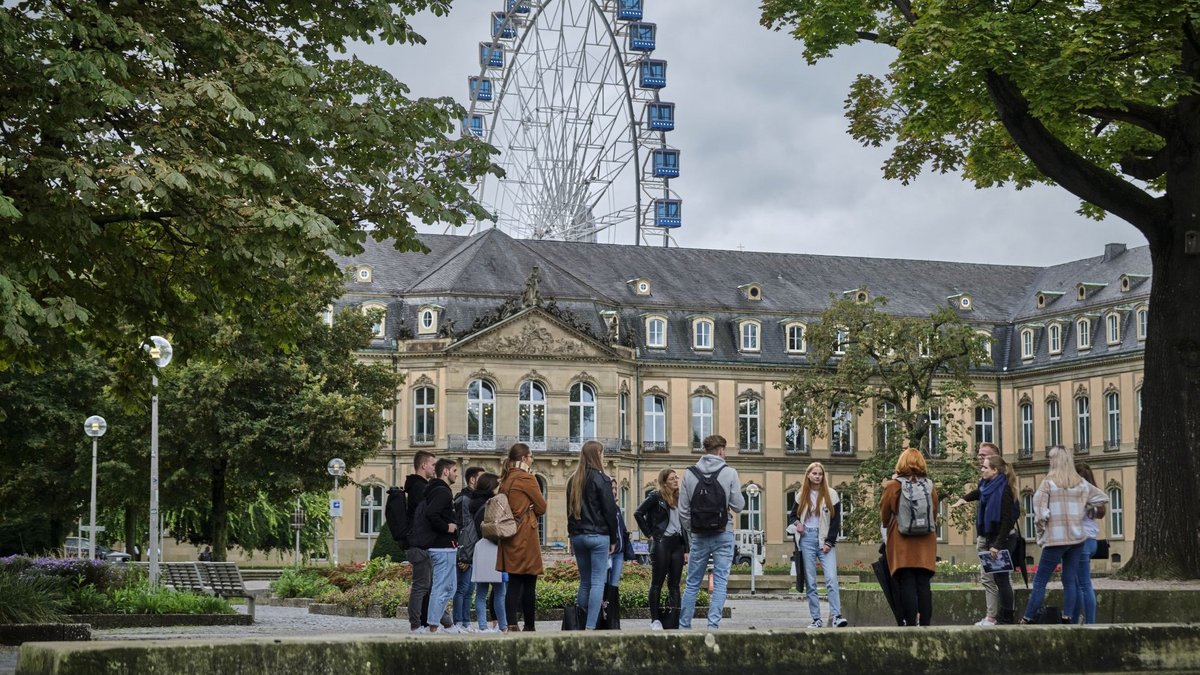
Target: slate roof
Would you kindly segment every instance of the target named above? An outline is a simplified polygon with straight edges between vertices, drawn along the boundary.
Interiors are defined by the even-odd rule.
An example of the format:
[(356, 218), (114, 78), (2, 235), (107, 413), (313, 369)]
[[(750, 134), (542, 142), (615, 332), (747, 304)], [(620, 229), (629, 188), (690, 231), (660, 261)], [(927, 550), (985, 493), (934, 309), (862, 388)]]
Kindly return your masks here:
[[(907, 316), (926, 316), (960, 293), (970, 294), (974, 307), (960, 316), (993, 332), (995, 368), (1013, 370), (1142, 348), (1136, 339), (1134, 312), (1123, 314), (1123, 343), (1116, 348), (1105, 345), (1099, 321), (1093, 331), (1101, 334), (1089, 353), (1075, 354), (1073, 319), (1083, 313), (1147, 300), (1150, 284), (1147, 278), (1123, 294), (1118, 286), (1121, 274), (1150, 275), (1148, 246), (1124, 251), (1124, 246), (1110, 245), (1103, 256), (1047, 267), (637, 246), (514, 239), (497, 228), (472, 236), (419, 234), (430, 254), (395, 252), (393, 242), (368, 239), (360, 256), (334, 258), (343, 267), (370, 265), (374, 275), (370, 284), (348, 280), (343, 304), (354, 304), (372, 296), (385, 296), (389, 305), (387, 334), (394, 337), (402, 324), (415, 334), (417, 310), (426, 303), (440, 304), (458, 334), (492, 312), (503, 300), (522, 293), (532, 267), (539, 267), (539, 293), (572, 313), (598, 337), (606, 334), (600, 311), (616, 310), (621, 317), (622, 335), (631, 334), (638, 345), (645, 345), (644, 315), (661, 314), (669, 320), (667, 349), (641, 349), (639, 359), (684, 362), (714, 361), (786, 365), (806, 362), (805, 357), (786, 354), (781, 319), (815, 320), (829, 304), (830, 296), (865, 287), (873, 297), (886, 295), (888, 311)], [(1038, 331), (1037, 359), (1021, 360), (1019, 326), (1061, 316), (1066, 324), (1063, 355), (1049, 358), (1043, 329)], [(736, 320), (749, 317), (762, 321), (761, 352), (748, 355), (737, 350)], [(698, 313), (715, 319), (714, 349), (707, 353), (691, 349), (690, 319)], [(1043, 309), (1036, 308), (1037, 291), (1061, 291), (1063, 295)], [(637, 296), (629, 280), (646, 277), (653, 287), (651, 296)], [(762, 285), (762, 300), (750, 301), (738, 287), (752, 282)], [(1076, 301), (1076, 283), (1099, 283), (1085, 302)]]

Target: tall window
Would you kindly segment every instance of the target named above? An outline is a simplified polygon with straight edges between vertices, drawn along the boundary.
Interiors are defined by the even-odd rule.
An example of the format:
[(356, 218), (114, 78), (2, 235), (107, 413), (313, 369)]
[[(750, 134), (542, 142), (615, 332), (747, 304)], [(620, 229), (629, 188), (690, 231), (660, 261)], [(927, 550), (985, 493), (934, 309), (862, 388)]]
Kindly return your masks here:
[(760, 450), (760, 402), (757, 398), (745, 397), (739, 400), (738, 424), (739, 440), (739, 449), (744, 450)]
[(1032, 403), (1021, 403), (1019, 408), (1020, 412), (1020, 433), (1021, 445), (1020, 450), (1023, 455), (1027, 456), (1032, 453), (1034, 441), (1034, 431), (1033, 408)]
[(987, 406), (977, 406), (975, 409), (975, 425), (974, 429), (975, 443), (994, 443), (994, 408)]
[(544, 387), (540, 382), (526, 381), (520, 385), (518, 411), (518, 440), (524, 442), (537, 449), (544, 449), (546, 440), (546, 399)]
[(713, 325), (712, 321), (706, 320), (696, 320), (693, 325), (693, 347), (696, 349), (708, 350), (713, 348)]
[(832, 454), (852, 454), (854, 450), (853, 427), (853, 415), (850, 409), (844, 404), (836, 404), (831, 411), (831, 422), (830, 449)]
[[(543, 514), (537, 518), (538, 526), (538, 535), (540, 545), (545, 546), (547, 543), (546, 520), (546, 514)], [(535, 475), (543, 500), (546, 500), (548, 496), (548, 488), (546, 480), (541, 475)]]
[(1118, 314), (1110, 314), (1106, 316), (1106, 331), (1107, 343), (1110, 345), (1118, 345), (1121, 341), (1120, 318)]
[(1084, 450), (1090, 447), (1090, 402), (1088, 396), (1080, 396), (1075, 399), (1076, 417), (1076, 450)]
[(1054, 323), (1047, 328), (1048, 340), (1048, 351), (1052, 354), (1061, 354), (1062, 350), (1062, 325)]
[(1061, 406), (1058, 398), (1051, 398), (1046, 401), (1047, 423), (1047, 442), (1049, 447), (1062, 446)]
[(703, 439), (714, 433), (713, 420), (713, 412), (714, 408), (713, 399), (708, 396), (701, 395), (691, 398), (691, 430), (692, 438), (691, 442), (692, 448), (701, 448)]
[(928, 456), (935, 457), (942, 455), (942, 448), (940, 408), (932, 408), (928, 411), (929, 421), (929, 425), (925, 442), (925, 446)]
[(745, 321), (740, 324), (741, 346), (741, 351), (752, 352), (756, 352), (760, 350), (759, 341), (759, 331), (760, 327), (758, 323), (753, 321)]
[(386, 310), (385, 306), (377, 304), (363, 305), (363, 311), (365, 315), (373, 312), (377, 312), (376, 317), (371, 326), (372, 335), (377, 338), (381, 338), (385, 337), (385, 332)]
[(739, 515), (741, 520), (739, 524), (741, 529), (758, 530), (762, 530), (762, 507), (763, 493), (760, 488), (759, 493), (752, 497), (745, 491), (741, 492), (746, 506)]
[(413, 443), (434, 443), (436, 434), (436, 408), (435, 391), (433, 387), (424, 386), (416, 388), (413, 392)]
[(1035, 540), (1036, 532), (1036, 515), (1033, 505), (1033, 493), (1027, 492), (1022, 494), (1021, 500), (1022, 502), (1022, 512), (1024, 521), (1022, 531), (1023, 537), (1028, 540)]
[(485, 380), (472, 380), (468, 387), (467, 423), (468, 449), (494, 449), (495, 439), (495, 393), (493, 385)]
[(1083, 350), (1091, 348), (1091, 324), (1089, 319), (1081, 319), (1076, 323), (1077, 335), (1077, 349)]
[(784, 428), (784, 434), (785, 452), (792, 454), (805, 454), (809, 452), (809, 442), (807, 430), (800, 424), (798, 419), (793, 418), (788, 426)]
[(646, 323), (647, 331), (647, 347), (662, 348), (666, 347), (666, 323), (665, 319), (657, 317), (648, 318)]
[(849, 332), (846, 328), (838, 327), (835, 333), (835, 343), (833, 353), (835, 355), (844, 355), (849, 341)]
[(805, 332), (805, 326), (802, 324), (788, 324), (786, 328), (786, 337), (787, 351), (790, 353), (802, 353), (806, 351)]
[(379, 533), (383, 522), (384, 500), (384, 494), (383, 487), (378, 485), (364, 485), (360, 487), (359, 502), (359, 535), (374, 535)]
[(1109, 503), (1108, 507), (1109, 511), (1109, 535), (1113, 538), (1122, 538), (1124, 533), (1123, 518), (1123, 496), (1121, 488), (1116, 486), (1111, 486), (1108, 490)]
[(643, 417), (644, 427), (644, 446), (650, 450), (666, 450), (667, 445), (666, 438), (666, 424), (665, 401), (664, 397), (657, 395), (645, 395), (644, 400), (644, 413)]
[(939, 500), (935, 524), (935, 537), (940, 542), (946, 541), (947, 531), (946, 525), (947, 523), (947, 503), (943, 500)]
[(620, 501), (619, 502), (620, 507), (623, 514), (628, 515), (629, 513), (629, 503), (630, 491), (628, 486), (622, 486), (619, 490)]
[(899, 437), (899, 432), (897, 420), (897, 408), (892, 402), (880, 402), (876, 409), (876, 451), (890, 448), (894, 442), (898, 447)]
[(628, 415), (629, 403), (629, 394), (626, 392), (621, 392), (619, 398), (619, 434), (622, 448), (629, 448), (629, 419)]
[(573, 450), (577, 449), (575, 445), (579, 445), (588, 440), (596, 437), (596, 395), (593, 387), (589, 383), (580, 382), (573, 385), (570, 390), (569, 415), (569, 442)]
[[(784, 505), (785, 509), (783, 520), (785, 530), (783, 536), (786, 541), (790, 537), (786, 533), (786, 527), (791, 523), (795, 516), (796, 498), (797, 500), (798, 490), (788, 490), (785, 495)], [(843, 522), (846, 518), (846, 515), (843, 511)]]
[(1119, 448), (1121, 433), (1120, 406), (1120, 397), (1118, 392), (1109, 392), (1105, 395), (1106, 411), (1106, 447), (1113, 449)]
[(1021, 350), (1022, 358), (1028, 359), (1034, 357), (1034, 350), (1033, 331), (1030, 329), (1021, 330)]
[(1139, 308), (1136, 313), (1137, 337), (1140, 341), (1146, 339), (1148, 327), (1148, 311), (1144, 308)]

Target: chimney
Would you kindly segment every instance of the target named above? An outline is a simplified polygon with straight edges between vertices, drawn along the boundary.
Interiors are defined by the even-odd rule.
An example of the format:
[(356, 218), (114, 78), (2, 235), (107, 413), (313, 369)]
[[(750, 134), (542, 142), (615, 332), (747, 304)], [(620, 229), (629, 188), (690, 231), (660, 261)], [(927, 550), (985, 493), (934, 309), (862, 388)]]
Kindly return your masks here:
[(1104, 262), (1110, 262), (1124, 253), (1128, 249), (1124, 243), (1110, 243), (1106, 244), (1103, 258)]

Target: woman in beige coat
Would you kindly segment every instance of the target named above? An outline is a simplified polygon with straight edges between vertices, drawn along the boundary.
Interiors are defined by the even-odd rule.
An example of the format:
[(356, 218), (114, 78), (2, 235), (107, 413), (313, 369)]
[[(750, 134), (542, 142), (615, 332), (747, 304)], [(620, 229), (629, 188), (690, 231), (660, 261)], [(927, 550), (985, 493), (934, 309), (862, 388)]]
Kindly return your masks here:
[(515, 535), (500, 542), (498, 551), (496, 569), (508, 573), (506, 608), (510, 631), (518, 630), (516, 619), (519, 610), (524, 614), (524, 630), (532, 632), (535, 628), (536, 590), (537, 577), (544, 572), (538, 533), (537, 518), (546, 512), (547, 506), (536, 478), (532, 472), (532, 453), (528, 445), (518, 442), (510, 449), (498, 492), (507, 496), (510, 507), (517, 521), (517, 531)]
[[(899, 585), (899, 598), (906, 626), (930, 626), (932, 615), (932, 596), (930, 582), (936, 568), (936, 530), (924, 535), (913, 536), (901, 534), (898, 530), (898, 515), (901, 493), (901, 480), (927, 480), (927, 466), (921, 451), (907, 447), (897, 461), (894, 478), (884, 482), (880, 509), (882, 526), (886, 527), (886, 548), (889, 570)], [(938, 507), (936, 489), (930, 487), (931, 512), (936, 515)]]

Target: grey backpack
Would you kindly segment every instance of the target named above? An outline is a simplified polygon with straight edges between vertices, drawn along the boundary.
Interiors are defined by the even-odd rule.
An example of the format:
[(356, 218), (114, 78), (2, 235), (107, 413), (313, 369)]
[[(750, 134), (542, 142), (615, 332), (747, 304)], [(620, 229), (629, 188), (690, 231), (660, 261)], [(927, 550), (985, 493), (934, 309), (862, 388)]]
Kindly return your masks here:
[(897, 527), (900, 534), (908, 536), (917, 536), (926, 535), (935, 531), (935, 518), (932, 505), (933, 483), (928, 477), (915, 479), (899, 478), (901, 488), (897, 518)]

